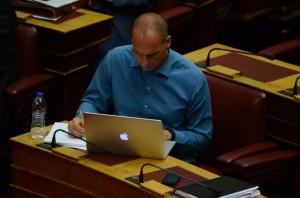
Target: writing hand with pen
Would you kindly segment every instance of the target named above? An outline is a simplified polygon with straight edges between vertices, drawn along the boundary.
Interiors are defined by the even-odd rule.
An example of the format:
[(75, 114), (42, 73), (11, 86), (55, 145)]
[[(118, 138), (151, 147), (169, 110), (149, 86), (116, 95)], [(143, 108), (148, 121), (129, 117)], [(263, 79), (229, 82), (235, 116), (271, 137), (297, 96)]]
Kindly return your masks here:
[(73, 118), (70, 122), (69, 120), (68, 131), (69, 132), (74, 135), (76, 136), (83, 137), (85, 136), (85, 132), (83, 116), (81, 110), (80, 113), (80, 117), (78, 118)]

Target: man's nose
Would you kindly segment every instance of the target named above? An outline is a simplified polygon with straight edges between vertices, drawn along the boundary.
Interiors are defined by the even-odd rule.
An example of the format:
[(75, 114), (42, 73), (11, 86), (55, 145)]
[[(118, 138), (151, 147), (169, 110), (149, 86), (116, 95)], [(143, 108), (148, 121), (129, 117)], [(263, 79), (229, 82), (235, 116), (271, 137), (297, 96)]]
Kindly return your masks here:
[(149, 63), (149, 59), (147, 55), (142, 55), (141, 60), (141, 65), (143, 65), (143, 66), (148, 64)]

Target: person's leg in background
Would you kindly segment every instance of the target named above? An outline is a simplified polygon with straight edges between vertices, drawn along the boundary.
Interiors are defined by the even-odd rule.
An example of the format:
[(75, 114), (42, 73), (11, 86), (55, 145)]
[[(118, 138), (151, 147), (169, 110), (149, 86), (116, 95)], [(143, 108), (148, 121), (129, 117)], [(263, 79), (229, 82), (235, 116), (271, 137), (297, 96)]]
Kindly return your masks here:
[(0, 61), (0, 129), (1, 137), (6, 136), (5, 131), (5, 116), (4, 110), (5, 106), (4, 91), (5, 87), (12, 81), (15, 73), (17, 60), (17, 54), (16, 56), (17, 46), (17, 21), (16, 17), (15, 12), (11, 4), (10, 0), (1, 0), (0, 3)]
[(5, 116), (5, 108), (6, 108), (4, 96), (4, 90), (6, 86), (13, 78), (15, 72), (17, 59), (16, 55), (17, 41), (17, 32), (16, 34), (17, 26), (17, 21), (16, 17), (15, 12), (11, 4), (10, 0), (1, 0), (0, 3), (0, 163), (0, 176), (1, 174), (0, 185), (1, 190), (0, 193), (0, 197), (10, 197), (9, 192), (10, 172), (10, 168), (11, 156), (8, 139), (10, 136), (5, 126), (6, 122), (7, 116)]

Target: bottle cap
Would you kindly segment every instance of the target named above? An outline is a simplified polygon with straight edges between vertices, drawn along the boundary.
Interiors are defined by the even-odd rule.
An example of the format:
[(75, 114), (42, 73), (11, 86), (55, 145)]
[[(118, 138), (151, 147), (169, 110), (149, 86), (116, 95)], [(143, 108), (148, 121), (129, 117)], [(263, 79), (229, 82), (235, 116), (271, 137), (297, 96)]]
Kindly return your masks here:
[(38, 97), (43, 97), (44, 95), (44, 93), (42, 92), (37, 92), (36, 95)]

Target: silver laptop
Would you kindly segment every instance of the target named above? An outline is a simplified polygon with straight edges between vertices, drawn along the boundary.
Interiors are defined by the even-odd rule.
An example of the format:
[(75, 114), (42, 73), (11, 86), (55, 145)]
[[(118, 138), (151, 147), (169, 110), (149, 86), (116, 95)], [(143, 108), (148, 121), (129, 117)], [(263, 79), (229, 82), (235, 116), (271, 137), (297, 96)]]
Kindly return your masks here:
[[(117, 154), (129, 155), (147, 158), (161, 159), (165, 159), (175, 144), (175, 141), (163, 141), (163, 129), (162, 122), (159, 120), (139, 118), (103, 114), (89, 113), (85, 113), (84, 117), (86, 140), (108, 151), (112, 151)], [(103, 152), (102, 150), (92, 145), (87, 143), (87, 148), (88, 152)]]

